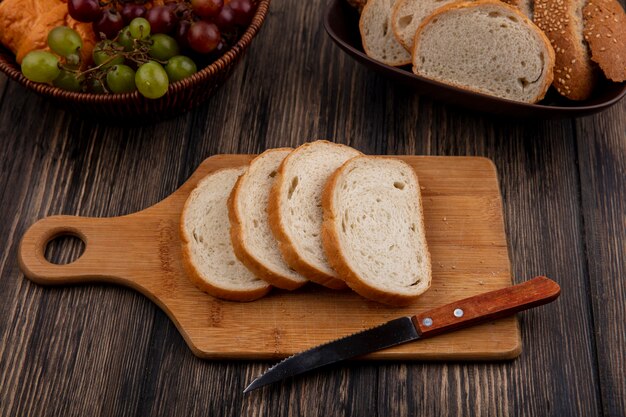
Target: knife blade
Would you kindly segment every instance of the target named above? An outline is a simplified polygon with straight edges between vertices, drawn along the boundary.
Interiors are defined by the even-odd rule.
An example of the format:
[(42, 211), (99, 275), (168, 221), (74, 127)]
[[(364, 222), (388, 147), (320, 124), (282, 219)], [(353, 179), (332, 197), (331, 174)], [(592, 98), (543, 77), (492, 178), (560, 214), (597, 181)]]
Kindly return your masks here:
[(246, 393), (272, 383), (307, 372), (311, 370), (400, 344), (430, 337), (447, 332), (471, 326), (483, 322), (505, 317), (527, 309), (548, 303), (559, 297), (560, 285), (546, 277), (540, 276), (520, 284), (466, 298), (413, 316), (397, 318), (375, 327), (326, 343), (289, 357), (270, 368), (262, 375), (255, 379), (243, 392)]

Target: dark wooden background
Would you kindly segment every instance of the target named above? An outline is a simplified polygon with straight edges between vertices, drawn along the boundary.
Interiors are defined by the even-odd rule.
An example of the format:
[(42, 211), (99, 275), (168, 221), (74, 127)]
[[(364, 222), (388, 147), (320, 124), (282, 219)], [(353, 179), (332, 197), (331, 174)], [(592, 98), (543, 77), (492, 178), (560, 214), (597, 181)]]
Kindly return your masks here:
[[(0, 76), (0, 416), (218, 416), (222, 415), (287, 416), (344, 415), (367, 416), (443, 415), (450, 416), (625, 416), (626, 397), (626, 100), (600, 115), (572, 120), (515, 120), (472, 113), (423, 98), (359, 66), (332, 44), (320, 25), (324, 1), (295, 2), (274, 0), (266, 24), (232, 78), (207, 104), (185, 115), (153, 125), (133, 128), (114, 127), (81, 120)], [(48, 215), (116, 216), (134, 212), (158, 202), (180, 186), (202, 160), (216, 153), (256, 153), (270, 147), (294, 145), (316, 138), (328, 138), (373, 154), (478, 155), (493, 158), (500, 176), (513, 272), (517, 282), (545, 273), (563, 286), (560, 301), (521, 315), (523, 354), (516, 361), (501, 363), (351, 363), (323, 370), (244, 396), (241, 390), (270, 363), (262, 362), (225, 362), (201, 360), (194, 357), (169, 319), (146, 298), (130, 290), (112, 285), (41, 287), (24, 279), (17, 267), (16, 251), (22, 234), (35, 220)], [(76, 253), (77, 246), (65, 240), (51, 247), (51, 257), (65, 261)]]

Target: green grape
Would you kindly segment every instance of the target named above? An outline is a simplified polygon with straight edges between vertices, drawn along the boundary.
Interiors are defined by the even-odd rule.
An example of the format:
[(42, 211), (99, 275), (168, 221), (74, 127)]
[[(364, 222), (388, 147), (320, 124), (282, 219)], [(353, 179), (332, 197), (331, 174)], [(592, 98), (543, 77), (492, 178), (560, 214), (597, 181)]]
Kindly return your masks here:
[(167, 74), (163, 68), (158, 62), (151, 61), (140, 66), (136, 73), (135, 80), (137, 88), (142, 95), (148, 98), (155, 99), (165, 95), (169, 86)]
[(108, 73), (106, 79), (107, 85), (113, 93), (124, 93), (136, 90), (135, 79), (135, 71), (127, 65), (116, 65)]
[(144, 18), (139, 17), (134, 19), (129, 23), (129, 28), (131, 36), (136, 39), (147, 39), (150, 35), (150, 29), (151, 31), (150, 23)]
[(117, 42), (121, 45), (123, 46), (125, 51), (131, 51), (134, 47), (134, 42), (132, 37), (128, 26), (126, 26), (120, 31)]
[(21, 65), (22, 72), (26, 78), (34, 82), (49, 83), (59, 76), (61, 71), (58, 65), (59, 61), (57, 57), (49, 52), (41, 51), (30, 51), (23, 59)]
[(97, 43), (93, 51), (93, 60), (96, 65), (107, 64), (103, 66), (106, 68), (124, 63), (124, 57), (119, 53), (124, 49), (119, 43), (110, 41), (111, 40), (105, 40)]
[(178, 45), (175, 39), (165, 34), (156, 34), (151, 37), (152, 45), (149, 51), (149, 55), (153, 58), (160, 60), (165, 61), (179, 54), (180, 50)]
[(74, 73), (64, 70), (62, 70), (59, 76), (54, 79), (53, 85), (64, 90), (78, 92), (82, 90), (81, 82)]
[(165, 68), (170, 82), (176, 82), (188, 77), (197, 72), (197, 68), (195, 62), (191, 59), (185, 56), (178, 55), (170, 58)]
[(66, 26), (58, 26), (50, 31), (47, 38), (47, 43), (51, 50), (61, 56), (66, 57), (72, 54), (76, 54), (83, 45), (82, 41), (78, 33), (72, 29)]

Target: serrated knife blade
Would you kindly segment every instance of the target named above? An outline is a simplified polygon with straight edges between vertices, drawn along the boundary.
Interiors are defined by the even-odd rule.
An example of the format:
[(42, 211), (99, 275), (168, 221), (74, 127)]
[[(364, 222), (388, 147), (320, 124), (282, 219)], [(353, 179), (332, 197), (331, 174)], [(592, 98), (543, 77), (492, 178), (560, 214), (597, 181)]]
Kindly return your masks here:
[(310, 349), (287, 358), (272, 367), (252, 382), (243, 392), (246, 393), (272, 383), (307, 372), (314, 369), (404, 343), (433, 336), (513, 314), (555, 300), (560, 294), (560, 285), (545, 277), (537, 277), (524, 283), (457, 301), (422, 313), (411, 317), (403, 317), (389, 321), (379, 326), (350, 335)]

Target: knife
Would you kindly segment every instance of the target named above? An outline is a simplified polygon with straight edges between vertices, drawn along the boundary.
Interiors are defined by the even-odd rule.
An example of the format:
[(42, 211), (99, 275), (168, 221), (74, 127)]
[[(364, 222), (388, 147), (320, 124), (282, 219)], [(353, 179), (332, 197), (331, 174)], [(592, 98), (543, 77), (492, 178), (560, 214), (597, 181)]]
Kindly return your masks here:
[(508, 316), (527, 309), (548, 303), (556, 299), (561, 292), (558, 284), (546, 277), (539, 276), (521, 284), (463, 299), (422, 313), (411, 317), (403, 317), (389, 321), (381, 325), (313, 348), (289, 357), (269, 369), (262, 375), (257, 378), (245, 389), (244, 393), (281, 380), (327, 365), (407, 342), (423, 339), (470, 326), (483, 322)]

